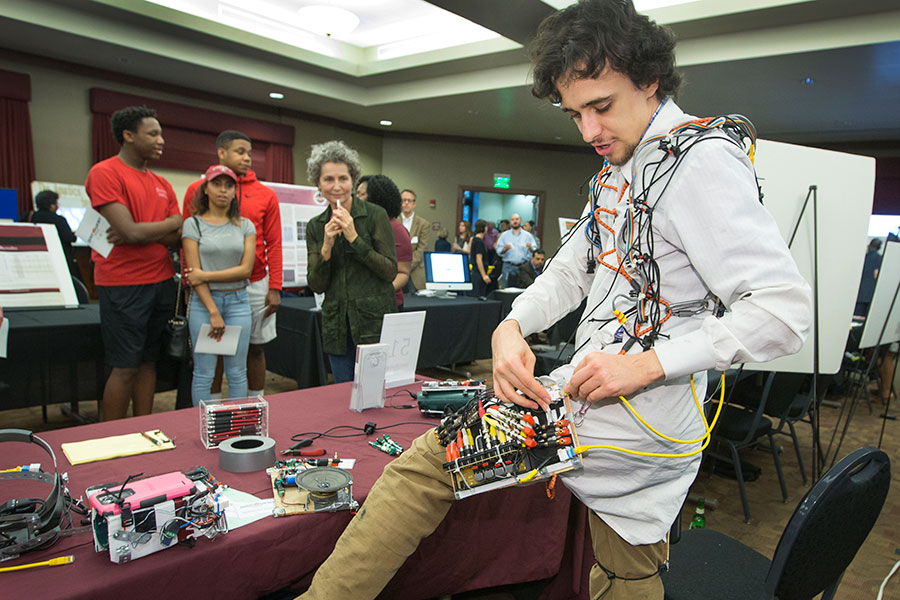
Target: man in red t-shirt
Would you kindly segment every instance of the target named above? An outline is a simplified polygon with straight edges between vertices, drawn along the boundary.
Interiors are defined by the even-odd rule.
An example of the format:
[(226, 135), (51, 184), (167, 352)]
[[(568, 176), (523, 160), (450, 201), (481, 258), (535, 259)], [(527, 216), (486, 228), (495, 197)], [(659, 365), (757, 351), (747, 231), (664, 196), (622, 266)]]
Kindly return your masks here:
[(165, 144), (155, 110), (142, 106), (124, 108), (114, 113), (111, 120), (113, 135), (121, 146), (119, 154), (97, 163), (90, 169), (85, 186), (93, 207), (101, 213), (110, 224), (107, 237), (115, 245), (106, 258), (93, 250), (94, 278), (100, 301), (101, 326), (107, 362), (112, 368), (103, 393), (102, 405), (104, 421), (124, 417), (133, 399), (133, 415), (151, 414), (156, 380), (156, 362), (160, 354), (164, 324), (172, 314), (176, 292), (173, 269), (166, 246), (177, 247), (180, 241), (181, 217), (178, 212), (177, 199), (171, 186), (166, 180), (147, 169), (147, 161), (160, 158)]
[[(266, 368), (264, 345), (276, 337), (276, 311), (281, 302), (282, 276), (282, 246), (280, 212), (276, 195), (271, 189), (260, 183), (255, 174), (250, 168), (252, 147), (250, 138), (239, 131), (227, 130), (219, 134), (216, 142), (219, 164), (228, 167), (238, 175), (237, 194), (242, 216), (250, 220), (256, 228), (256, 254), (253, 269), (247, 290), (251, 305), (252, 323), (250, 343), (247, 360), (248, 396), (253, 397), (264, 392)], [(196, 193), (202, 183), (202, 179), (191, 184), (185, 193), (182, 211), (185, 220), (193, 213), (192, 208)], [(222, 368), (220, 360), (212, 386), (212, 394), (221, 393)]]

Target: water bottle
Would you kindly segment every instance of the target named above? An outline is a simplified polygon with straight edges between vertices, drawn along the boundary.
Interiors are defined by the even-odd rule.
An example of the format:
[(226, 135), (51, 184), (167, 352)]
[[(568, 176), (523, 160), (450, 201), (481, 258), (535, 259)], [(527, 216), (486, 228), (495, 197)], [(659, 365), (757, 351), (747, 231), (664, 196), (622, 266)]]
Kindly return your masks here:
[(698, 502), (695, 512), (690, 524), (689, 529), (700, 529), (705, 527), (705, 517), (704, 500), (702, 497)]

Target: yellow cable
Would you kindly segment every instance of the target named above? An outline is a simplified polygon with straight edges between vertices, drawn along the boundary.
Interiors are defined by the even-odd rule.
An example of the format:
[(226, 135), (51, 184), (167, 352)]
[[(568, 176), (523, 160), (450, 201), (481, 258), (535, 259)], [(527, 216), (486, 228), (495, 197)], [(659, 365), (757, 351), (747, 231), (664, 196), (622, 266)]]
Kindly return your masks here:
[[(612, 450), (639, 456), (673, 458), (686, 457), (701, 453), (709, 444), (711, 437), (711, 433), (717, 422), (724, 404), (725, 388), (725, 376), (723, 371), (721, 376), (720, 397), (715, 415), (711, 424), (708, 423), (696, 393), (692, 374), (690, 380), (691, 388), (695, 403), (704, 425), (705, 435), (695, 440), (679, 440), (661, 433), (643, 419), (622, 395), (620, 399), (634, 416), (652, 432), (662, 438), (672, 442), (684, 444), (696, 443), (702, 441), (703, 443), (698, 449), (683, 453), (660, 453), (639, 451), (611, 445), (602, 444), (577, 446), (572, 450), (576, 454), (582, 454), (591, 449), (603, 449)], [(539, 474), (539, 469), (534, 469), (525, 476), (521, 478), (521, 482), (528, 482)]]
[(42, 566), (56, 566), (70, 563), (74, 561), (74, 555), (69, 555), (65, 556), (57, 557), (46, 561), (38, 562), (16, 566), (0, 568), (0, 572), (4, 572), (20, 570)]

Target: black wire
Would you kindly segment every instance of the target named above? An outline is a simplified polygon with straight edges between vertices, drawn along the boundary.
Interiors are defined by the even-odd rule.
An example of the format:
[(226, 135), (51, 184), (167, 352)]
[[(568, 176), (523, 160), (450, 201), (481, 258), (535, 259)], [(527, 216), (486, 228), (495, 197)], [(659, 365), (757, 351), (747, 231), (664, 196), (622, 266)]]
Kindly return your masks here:
[[(363, 427), (359, 427), (350, 425), (339, 425), (328, 429), (323, 432), (308, 432), (293, 434), (290, 439), (295, 442), (314, 435), (311, 439), (315, 440), (321, 437), (336, 439), (363, 436), (368, 435)], [(434, 428), (434, 422), (416, 421), (406, 421), (389, 425), (376, 427), (375, 431), (390, 429), (397, 426), (414, 424), (421, 425), (427, 425)], [(351, 429), (361, 433), (353, 433), (342, 435), (336, 435), (331, 432), (340, 429)]]

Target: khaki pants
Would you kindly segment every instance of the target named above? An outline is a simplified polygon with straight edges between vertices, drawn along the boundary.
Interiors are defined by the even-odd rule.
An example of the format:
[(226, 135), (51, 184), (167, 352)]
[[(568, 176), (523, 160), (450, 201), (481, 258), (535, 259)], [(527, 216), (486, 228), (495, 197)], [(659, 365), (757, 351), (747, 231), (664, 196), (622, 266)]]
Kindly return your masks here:
[[(445, 517), (454, 498), (450, 476), (441, 468), (447, 452), (438, 442), (432, 430), (416, 439), (402, 455), (390, 463), (374, 485), (361, 509), (342, 534), (329, 558), (319, 567), (307, 592), (300, 596), (303, 600), (359, 600), (375, 598), (387, 584), (424, 537), (430, 535)], [(641, 577), (656, 572), (665, 555), (665, 542), (644, 546), (630, 546), (589, 510), (594, 552), (604, 566), (621, 577)], [(658, 575), (642, 581), (611, 580), (595, 563), (590, 575), (591, 598), (607, 600), (662, 600), (663, 588)]]
[[(595, 562), (590, 573), (590, 600), (663, 600), (664, 596), (663, 586), (658, 571), (666, 556), (666, 541), (661, 541), (654, 544), (634, 546), (624, 540), (590, 509), (589, 520)], [(605, 572), (596, 561), (600, 563), (609, 573)], [(610, 573), (615, 574), (615, 578), (611, 578)]]
[(409, 449), (389, 464), (372, 488), (363, 505), (339, 539), (332, 554), (319, 568), (308, 591), (300, 597), (306, 600), (350, 600), (375, 598), (417, 547), (421, 540), (431, 534), (445, 517), (454, 498), (450, 476), (441, 468), (446, 456), (446, 449), (439, 444), (432, 429), (413, 441)]

